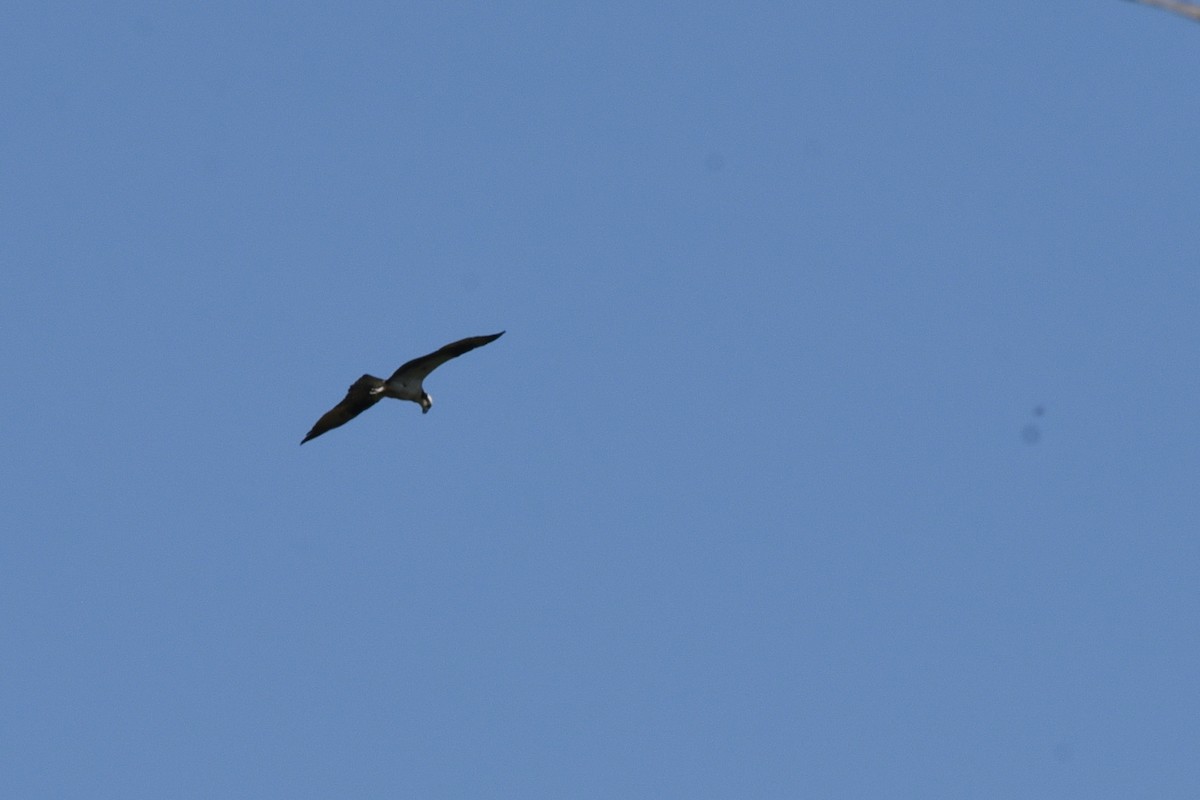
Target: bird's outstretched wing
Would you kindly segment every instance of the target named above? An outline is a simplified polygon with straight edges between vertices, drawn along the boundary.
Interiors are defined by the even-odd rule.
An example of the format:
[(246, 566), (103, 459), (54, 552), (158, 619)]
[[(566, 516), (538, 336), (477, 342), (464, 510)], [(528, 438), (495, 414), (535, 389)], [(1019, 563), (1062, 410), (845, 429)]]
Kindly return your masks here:
[(419, 386), (426, 376), (440, 365), (469, 351), (487, 344), (499, 338), (505, 331), (490, 335), (468, 337), (444, 346), (433, 353), (410, 360), (397, 369), (389, 379), (389, 382), (404, 383)]
[(382, 379), (369, 375), (363, 375), (349, 387), (346, 397), (337, 405), (322, 416), (304, 438), (302, 444), (334, 428), (341, 426), (378, 402), (384, 395), (380, 392), (372, 393), (372, 390), (378, 390), (383, 384)]
[(1190, 19), (1200, 21), (1200, 7), (1191, 3), (1180, 2), (1177, 0), (1134, 0), (1132, 1), (1173, 12)]

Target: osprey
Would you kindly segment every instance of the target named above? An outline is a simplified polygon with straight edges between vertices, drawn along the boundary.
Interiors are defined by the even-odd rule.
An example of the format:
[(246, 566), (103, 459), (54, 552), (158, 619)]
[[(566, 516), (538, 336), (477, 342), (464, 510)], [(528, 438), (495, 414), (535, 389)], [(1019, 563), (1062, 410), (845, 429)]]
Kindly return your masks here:
[(424, 391), (422, 383), (429, 373), (447, 361), (491, 342), (500, 337), (505, 331), (496, 334), (470, 337), (449, 344), (432, 353), (412, 360), (402, 365), (386, 381), (365, 373), (349, 387), (346, 397), (337, 405), (322, 416), (303, 439), (301, 444), (349, 421), (385, 397), (413, 401), (420, 405), (424, 414), (432, 407), (432, 397)]

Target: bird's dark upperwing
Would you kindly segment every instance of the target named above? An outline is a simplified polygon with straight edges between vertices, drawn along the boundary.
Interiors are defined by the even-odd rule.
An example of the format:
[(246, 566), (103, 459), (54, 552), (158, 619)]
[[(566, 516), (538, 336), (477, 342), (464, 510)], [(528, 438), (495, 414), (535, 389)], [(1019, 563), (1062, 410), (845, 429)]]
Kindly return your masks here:
[(447, 345), (430, 354), (410, 360), (394, 372), (388, 381), (419, 385), (429, 373), (445, 362), (491, 342), (500, 337), (506, 331), (502, 331), (497, 334), (469, 337)]
[(349, 387), (346, 397), (337, 405), (322, 416), (304, 438), (301, 444), (349, 421), (376, 403), (383, 397), (382, 393), (372, 394), (372, 389), (377, 389), (383, 385), (382, 379), (369, 375), (363, 375)]

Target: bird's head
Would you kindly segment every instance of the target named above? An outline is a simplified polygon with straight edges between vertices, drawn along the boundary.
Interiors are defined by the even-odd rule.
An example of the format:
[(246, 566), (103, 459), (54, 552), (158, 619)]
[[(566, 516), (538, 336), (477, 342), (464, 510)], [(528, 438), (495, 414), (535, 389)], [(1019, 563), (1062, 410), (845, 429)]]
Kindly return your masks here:
[(432, 397), (427, 393), (423, 393), (419, 401), (423, 414), (428, 412), (432, 406)]

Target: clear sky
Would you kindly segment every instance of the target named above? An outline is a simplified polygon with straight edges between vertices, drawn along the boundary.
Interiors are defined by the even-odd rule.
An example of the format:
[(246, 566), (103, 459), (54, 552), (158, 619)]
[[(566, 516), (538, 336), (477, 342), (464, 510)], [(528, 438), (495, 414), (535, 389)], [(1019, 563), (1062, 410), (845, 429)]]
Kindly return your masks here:
[[(1200, 356), (1200, 24), (1121, 0), (974, 2), (62, 3), (17, 1), (0, 13), (0, 441), (0, 796), (7, 798), (1182, 798), (1200, 795)], [(300, 438), (362, 372), (380, 375), (449, 341), (506, 329), (506, 337), (446, 365), (428, 380), (434, 410), (391, 400), (301, 448)]]

